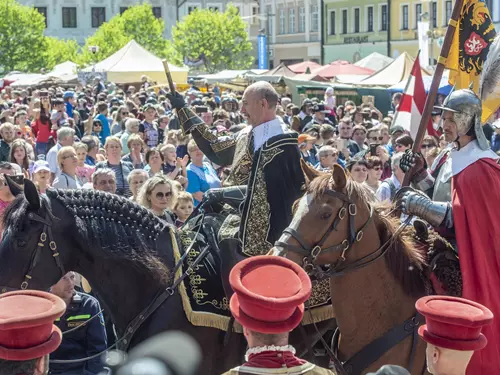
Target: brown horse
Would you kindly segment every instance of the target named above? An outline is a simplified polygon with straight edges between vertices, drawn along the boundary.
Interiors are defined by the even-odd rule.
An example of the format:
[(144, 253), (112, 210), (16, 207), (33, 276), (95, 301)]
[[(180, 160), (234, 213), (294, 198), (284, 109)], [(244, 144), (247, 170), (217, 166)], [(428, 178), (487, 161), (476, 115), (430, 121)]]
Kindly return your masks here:
[(426, 372), (425, 357), (425, 343), (419, 339), (417, 329), (423, 318), (416, 315), (415, 301), (426, 293), (426, 283), (423, 273), (425, 266), (425, 255), (423, 250), (419, 250), (412, 241), (401, 233), (403, 227), (396, 221), (383, 214), (383, 208), (375, 204), (374, 196), (365, 186), (348, 179), (343, 169), (336, 164), (331, 174), (321, 173), (303, 164), (307, 188), (306, 194), (296, 203), (294, 218), (276, 245), (275, 250), (302, 265), (309, 274), (318, 279), (330, 278), (331, 297), (340, 333), (334, 339), (334, 351), (348, 374), (356, 375), (378, 370), (383, 364), (393, 364), (405, 367), (414, 375)]

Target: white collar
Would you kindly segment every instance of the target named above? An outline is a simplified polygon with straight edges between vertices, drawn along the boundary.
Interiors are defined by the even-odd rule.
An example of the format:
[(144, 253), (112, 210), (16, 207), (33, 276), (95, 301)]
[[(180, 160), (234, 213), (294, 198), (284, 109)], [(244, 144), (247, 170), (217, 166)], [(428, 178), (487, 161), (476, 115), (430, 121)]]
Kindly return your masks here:
[(452, 167), (452, 175), (454, 176), (458, 174), (472, 164), (481, 159), (487, 158), (496, 160), (500, 157), (494, 153), (491, 149), (484, 150), (480, 149), (479, 145), (477, 140), (473, 140), (459, 150), (454, 149), (451, 151)]
[(273, 137), (280, 134), (284, 134), (286, 131), (286, 126), (277, 117), (272, 120), (261, 124), (257, 126), (252, 129), (254, 137), (254, 152), (258, 150), (263, 144)]
[(267, 346), (261, 346), (253, 347), (247, 350), (245, 356), (245, 360), (248, 361), (249, 356), (253, 354), (258, 354), (264, 352), (291, 352), (294, 356), (296, 353), (296, 351), (294, 347), (290, 345), (278, 346), (273, 345), (269, 345)]

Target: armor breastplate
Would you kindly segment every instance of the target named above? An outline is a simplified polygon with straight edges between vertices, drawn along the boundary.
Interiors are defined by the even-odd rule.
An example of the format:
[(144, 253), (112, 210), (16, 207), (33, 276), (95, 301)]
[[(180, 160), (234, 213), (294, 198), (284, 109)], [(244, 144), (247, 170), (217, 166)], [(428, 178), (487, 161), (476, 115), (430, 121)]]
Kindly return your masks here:
[(452, 170), (452, 160), (449, 156), (440, 169), (438, 175), (435, 181), (433, 195), (432, 200), (440, 202), (451, 202), (451, 194)]

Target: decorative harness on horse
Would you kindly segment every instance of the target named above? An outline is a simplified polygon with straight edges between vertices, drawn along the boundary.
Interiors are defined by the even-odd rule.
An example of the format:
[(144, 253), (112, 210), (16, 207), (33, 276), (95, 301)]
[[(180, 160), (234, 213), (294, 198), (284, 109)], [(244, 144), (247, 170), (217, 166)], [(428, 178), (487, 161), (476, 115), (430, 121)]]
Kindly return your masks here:
[[(369, 217), (358, 231), (355, 227), (355, 217), (357, 213), (357, 205), (345, 194), (330, 189), (324, 192), (344, 202), (332, 224), (321, 238), (317, 244), (313, 246), (308, 245), (301, 234), (294, 229), (289, 227), (282, 232), (290, 235), (300, 246), (294, 245), (279, 241), (275, 241), (275, 246), (303, 255), (303, 267), (310, 277), (320, 280), (336, 276), (341, 276), (347, 273), (367, 266), (384, 257), (397, 236), (406, 228), (410, 221), (410, 216), (396, 231), (392, 237), (371, 253), (351, 263), (345, 264), (347, 252), (358, 242), (363, 238), (364, 231), (373, 218), (373, 205), (369, 204), (370, 212)], [(360, 351), (343, 363), (337, 357), (337, 351), (340, 332), (337, 327), (332, 343), (335, 350), (323, 342), (326, 350), (339, 373), (351, 375), (359, 375), (386, 352), (412, 334), (412, 344), (408, 369), (412, 369), (418, 341), (418, 328), (421, 318), (418, 314), (391, 329), (382, 336), (372, 341)], [(338, 244), (327, 247), (323, 247), (330, 234), (334, 231), (347, 214), (349, 218), (348, 237)], [(321, 254), (331, 253), (332, 252), (341, 252), (340, 258), (336, 263), (323, 266), (316, 264), (316, 258)], [(315, 329), (319, 332), (314, 322)]]
[[(174, 295), (177, 288), (187, 276), (191, 274), (196, 266), (203, 260), (208, 253), (210, 247), (208, 244), (178, 279), (169, 287), (158, 293), (154, 300), (131, 321), (126, 328), (121, 338), (116, 341), (113, 345), (101, 352), (85, 358), (70, 360), (50, 360), (51, 363), (60, 363), (64, 364), (85, 362), (91, 359), (99, 357), (104, 353), (115, 347), (123, 351), (127, 350), (134, 335), (142, 325), (170, 296)], [(21, 289), (27, 289), (32, 278), (31, 274), (39, 260), (43, 249), (47, 244), (63, 277), (66, 273), (65, 269), (57, 251), (57, 245), (53, 238), (52, 231), (53, 217), (49, 210), (44, 218), (32, 212), (28, 214), (28, 219), (42, 223), (44, 225), (36, 248), (32, 254), (28, 269), (21, 284)], [(173, 274), (175, 274), (183, 264), (195, 241), (194, 239), (191, 244), (186, 250), (183, 255), (174, 268)], [(84, 326), (101, 314), (102, 310), (79, 326), (64, 332), (64, 334), (74, 331)], [(205, 215), (201, 214), (200, 226), (194, 238), (196, 239), (201, 229), (201, 224)], [(1, 291), (7, 291), (6, 287)]]

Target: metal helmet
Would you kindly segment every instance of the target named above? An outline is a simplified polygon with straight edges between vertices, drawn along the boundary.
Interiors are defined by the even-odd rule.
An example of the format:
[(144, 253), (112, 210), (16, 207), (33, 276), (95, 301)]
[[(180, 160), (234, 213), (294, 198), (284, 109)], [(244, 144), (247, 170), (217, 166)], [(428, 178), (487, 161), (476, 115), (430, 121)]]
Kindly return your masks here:
[(446, 98), (442, 105), (443, 106), (436, 106), (435, 108), (454, 113), (454, 120), (457, 125), (458, 135), (461, 136), (466, 135), (470, 130), (473, 127), (479, 146), (483, 151), (489, 148), (487, 140), (484, 134), (481, 122), (482, 110), (482, 104), (480, 98), (470, 89), (461, 89), (463, 90), (452, 91)]

